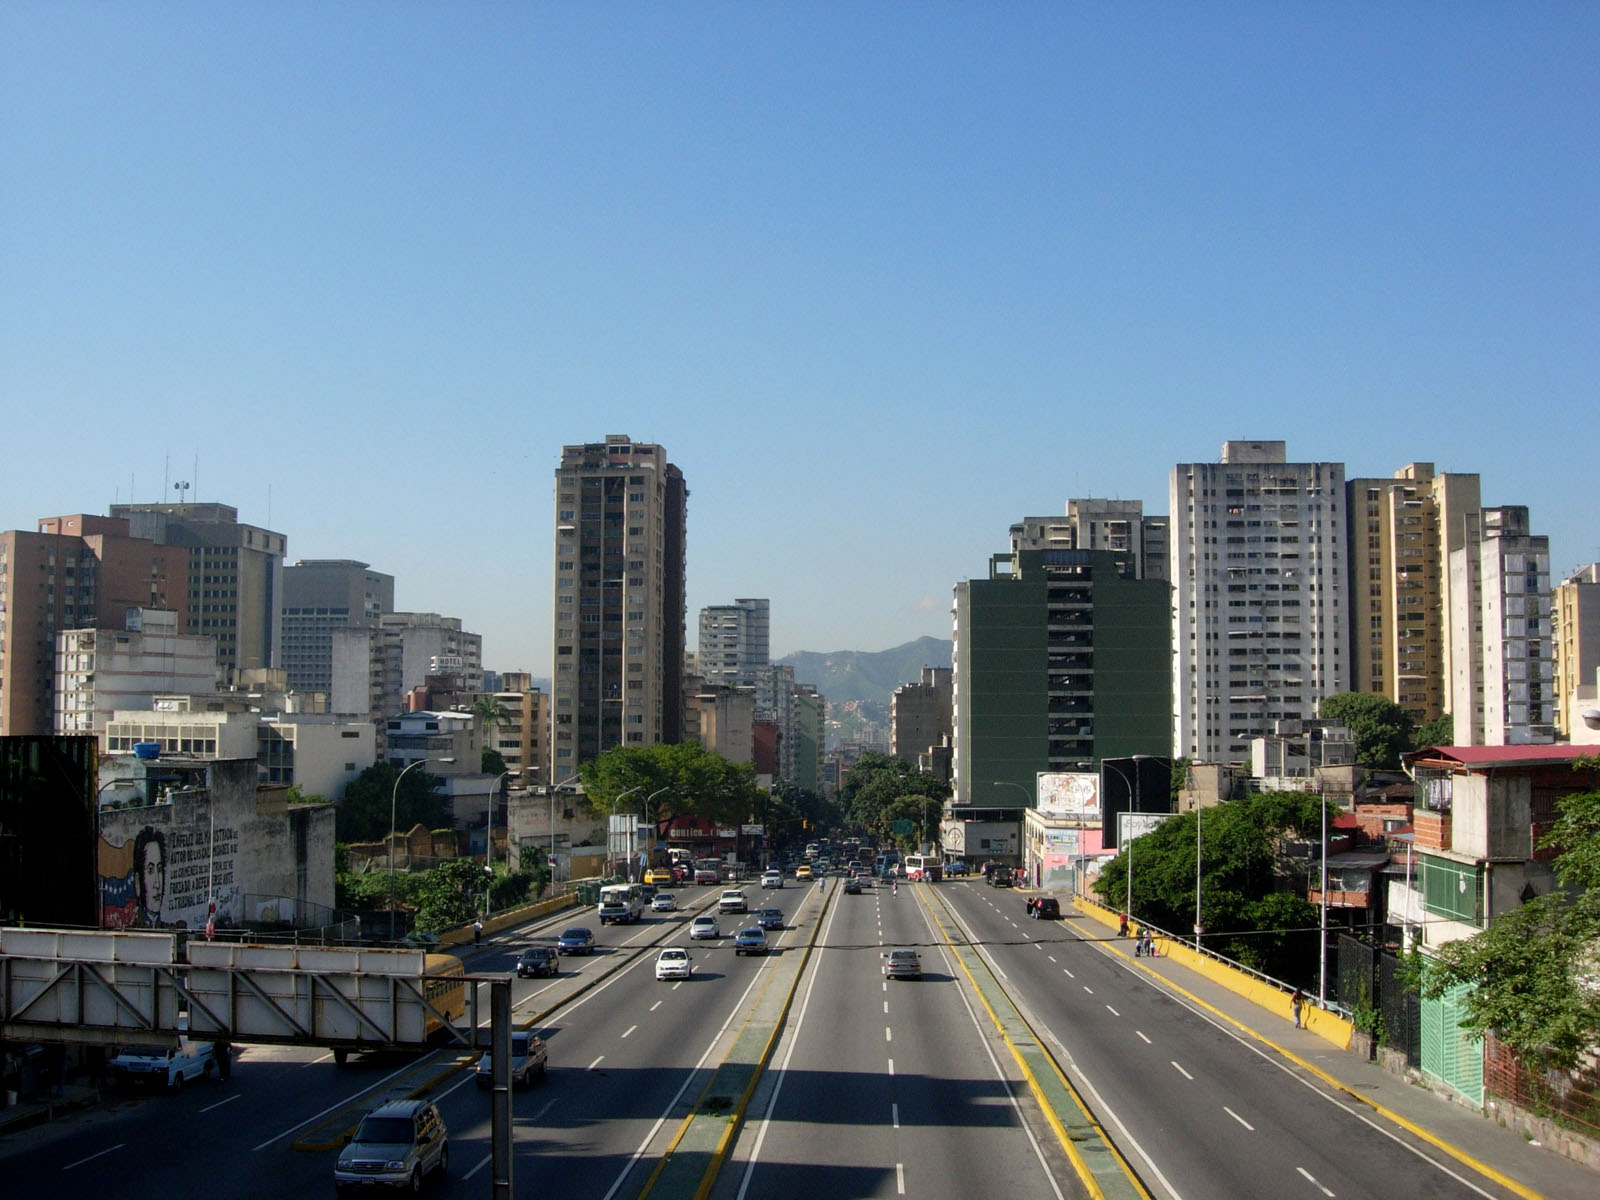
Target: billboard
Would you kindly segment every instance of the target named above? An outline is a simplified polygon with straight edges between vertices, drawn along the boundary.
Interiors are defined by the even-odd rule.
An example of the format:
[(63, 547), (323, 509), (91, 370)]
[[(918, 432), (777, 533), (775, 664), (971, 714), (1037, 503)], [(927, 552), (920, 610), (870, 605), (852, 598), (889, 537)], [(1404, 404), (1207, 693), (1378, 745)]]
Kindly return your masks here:
[(1118, 814), (1118, 845), (1126, 845), (1129, 839), (1142, 837), (1176, 814), (1170, 813), (1139, 813), (1123, 812)]
[(1101, 803), (1098, 774), (1093, 772), (1064, 772), (1060, 773), (1040, 773), (1037, 778), (1037, 810), (1040, 815), (1050, 818), (1098, 822), (1101, 816)]

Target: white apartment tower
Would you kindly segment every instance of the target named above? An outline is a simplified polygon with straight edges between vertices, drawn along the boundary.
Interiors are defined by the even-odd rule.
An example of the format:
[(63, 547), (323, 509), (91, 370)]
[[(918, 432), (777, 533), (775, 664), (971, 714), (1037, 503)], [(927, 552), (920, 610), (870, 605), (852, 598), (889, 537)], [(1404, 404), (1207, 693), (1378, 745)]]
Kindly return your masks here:
[(1321, 698), (1347, 690), (1348, 667), (1343, 463), (1288, 463), (1283, 441), (1228, 441), (1217, 463), (1177, 464), (1170, 475), (1171, 565), (1175, 691), (1173, 753), (1198, 762), (1246, 762), (1253, 737), (1272, 734), (1275, 721), (1313, 718)]
[(1524, 506), (1503, 506), (1466, 514), (1464, 546), (1450, 555), (1452, 663), (1451, 692), (1454, 740), (1459, 745), (1515, 745), (1548, 743), (1554, 740), (1555, 680), (1548, 537), (1529, 533), (1529, 510)]
[(565, 446), (556, 472), (552, 782), (559, 783), (612, 747), (678, 743), (684, 738), (685, 700), (683, 689), (686, 631), (686, 532), (687, 490), (683, 476), (661, 447), (610, 434), (604, 442)]
[(1169, 522), (1165, 516), (1144, 516), (1142, 500), (1068, 499), (1064, 516), (1026, 518), (1010, 527), (1012, 557), (1024, 550), (1058, 549), (1105, 550), (1130, 556), (1135, 564), (1136, 578), (1165, 579), (1169, 571)]
[(770, 600), (763, 598), (735, 599), (732, 604), (705, 607), (700, 610), (696, 662), (699, 673), (707, 685), (756, 686), (758, 708), (767, 700), (766, 711), (771, 707), (770, 684), (764, 697), (757, 679), (770, 662)]

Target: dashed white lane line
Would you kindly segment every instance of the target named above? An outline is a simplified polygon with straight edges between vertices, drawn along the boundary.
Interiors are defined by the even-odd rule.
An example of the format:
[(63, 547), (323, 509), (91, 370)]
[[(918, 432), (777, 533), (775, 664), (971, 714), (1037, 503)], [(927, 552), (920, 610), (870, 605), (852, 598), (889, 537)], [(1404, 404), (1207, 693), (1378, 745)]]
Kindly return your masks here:
[(1120, 1013), (1115, 1008), (1108, 1004), (1105, 1007), (1113, 1016), (1120, 1017)]
[(1302, 1167), (1297, 1167), (1297, 1171), (1308, 1181), (1321, 1190), (1325, 1196), (1331, 1198), (1335, 1196), (1334, 1192), (1324, 1186)]
[(896, 1163), (897, 1194), (904, 1195), (905, 1191), (904, 1170), (903, 1163)]
[(1086, 985), (1082, 985), (1085, 992), (1090, 995), (1094, 994), (1092, 989)]
[(1048, 960), (1053, 963), (1057, 963), (1057, 959), (1054, 955), (1050, 955)]
[(591, 1071), (604, 1059), (605, 1055), (601, 1055), (590, 1063), (587, 1069)]
[(885, 1025), (885, 1032), (886, 1042), (892, 1041), (892, 1032), (891, 1027)]
[(892, 1128), (896, 1129), (900, 1128), (899, 1112), (897, 1103), (891, 1103)]
[(649, 1011), (653, 1012), (660, 1007), (663, 1002), (664, 1001), (658, 1000), (651, 1007)]
[(888, 1066), (888, 1074), (892, 1077), (895, 1073), (894, 1058), (890, 1058), (887, 1060)]
[(887, 1000), (883, 1001), (883, 1010), (886, 1016), (889, 1010), (889, 1004)]
[(632, 1025), (619, 1036), (624, 1040), (628, 1037), (637, 1029), (638, 1025)]
[(225, 1104), (241, 1098), (240, 1093), (236, 1093), (226, 1099), (205, 1107), (199, 1110), (200, 1113), (206, 1113)]
[(1174, 1068), (1187, 1079), (1192, 1081), (1195, 1078), (1174, 1060), (1169, 1060)]
[(1148, 1045), (1153, 1045), (1153, 1042), (1141, 1031), (1136, 1031), (1137, 1036)]
[(1249, 1131), (1254, 1132), (1256, 1128), (1230, 1108), (1224, 1105), (1224, 1111), (1231, 1117)]
[(1074, 978), (1075, 980), (1075, 976), (1068, 968), (1063, 968), (1064, 973), (1070, 978)]
[(126, 1143), (120, 1143), (115, 1145), (67, 1165), (62, 1170), (69, 1170), (107, 1154), (111, 1153), (124, 1147)]

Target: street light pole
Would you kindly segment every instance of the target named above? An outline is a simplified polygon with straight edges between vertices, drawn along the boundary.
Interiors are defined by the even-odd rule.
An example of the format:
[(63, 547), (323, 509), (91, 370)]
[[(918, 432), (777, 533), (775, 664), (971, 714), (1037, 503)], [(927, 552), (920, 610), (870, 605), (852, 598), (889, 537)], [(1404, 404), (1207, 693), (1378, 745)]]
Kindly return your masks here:
[(1203, 931), (1201, 901), (1202, 903), (1202, 819), (1203, 807), (1197, 798), (1196, 803), (1196, 890), (1194, 934), (1196, 951), (1201, 950)]
[[(992, 786), (1006, 786), (1015, 788), (1023, 793), (1027, 800), (1027, 808), (1037, 808), (1035, 795), (1031, 793), (1022, 785), (1013, 781), (1001, 780), (994, 780)], [(1018, 858), (1026, 876), (1026, 858), (1025, 847), (1021, 843), (1022, 835), (1019, 831), (1019, 850)]]
[[(398, 792), (401, 780), (409, 771), (430, 761), (426, 756), (410, 763), (399, 772), (393, 786), (391, 800), (391, 823), (388, 852), (389, 884), (390, 939), (394, 940), (395, 924), (395, 880), (394, 847)], [(452, 757), (444, 757), (436, 760), (441, 763), (452, 763), (456, 760)]]
[[(491, 889), (493, 860), (492, 847), (493, 810), (499, 785), (511, 772), (507, 770), (500, 773), (493, 782), (489, 791), (487, 806), (485, 867), (486, 871), (486, 891), (484, 909), (485, 916), (488, 915), (490, 898), (488, 893)], [(508, 815), (507, 839), (508, 843), (508, 871), (509, 867), (509, 813)]]

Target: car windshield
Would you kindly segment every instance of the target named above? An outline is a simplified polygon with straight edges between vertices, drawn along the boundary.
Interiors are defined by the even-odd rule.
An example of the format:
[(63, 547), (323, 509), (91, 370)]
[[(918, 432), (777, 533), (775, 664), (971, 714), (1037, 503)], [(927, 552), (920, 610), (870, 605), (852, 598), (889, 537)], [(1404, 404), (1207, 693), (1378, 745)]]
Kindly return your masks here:
[(686, 952), (680, 949), (669, 949), (662, 952), (661, 958), (665, 960), (681, 960), (687, 957)]
[(511, 1040), (510, 1047), (512, 1055), (518, 1057), (524, 1057), (528, 1055), (531, 1043), (531, 1034), (513, 1034)]
[(576, 939), (581, 939), (588, 936), (588, 931), (580, 928), (566, 930), (562, 935), (563, 938)]
[(402, 1117), (370, 1117), (362, 1121), (355, 1139), (358, 1142), (388, 1144), (409, 1143), (412, 1139), (412, 1121)]

